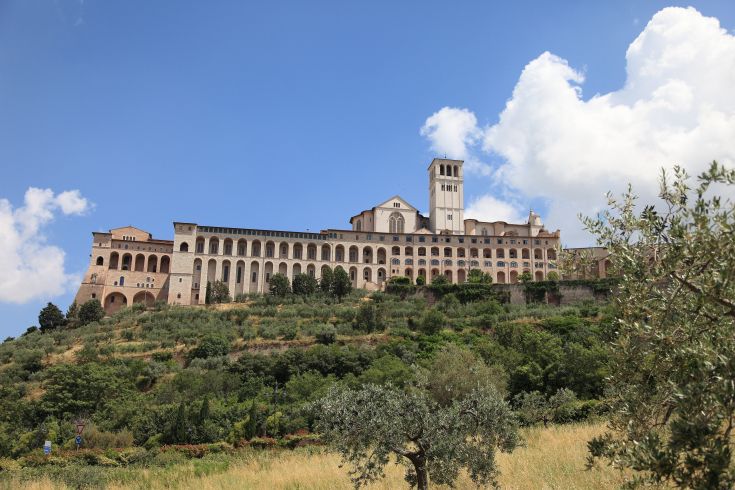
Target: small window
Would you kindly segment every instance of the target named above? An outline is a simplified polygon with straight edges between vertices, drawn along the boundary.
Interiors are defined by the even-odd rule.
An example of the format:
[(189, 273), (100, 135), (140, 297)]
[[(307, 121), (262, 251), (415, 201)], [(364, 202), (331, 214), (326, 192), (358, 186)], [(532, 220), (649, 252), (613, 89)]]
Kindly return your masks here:
[(178, 293), (177, 295), (177, 299), (180, 299), (181, 297), (181, 293)]
[(91, 296), (92, 299), (95, 299), (96, 297), (96, 293), (92, 293)]

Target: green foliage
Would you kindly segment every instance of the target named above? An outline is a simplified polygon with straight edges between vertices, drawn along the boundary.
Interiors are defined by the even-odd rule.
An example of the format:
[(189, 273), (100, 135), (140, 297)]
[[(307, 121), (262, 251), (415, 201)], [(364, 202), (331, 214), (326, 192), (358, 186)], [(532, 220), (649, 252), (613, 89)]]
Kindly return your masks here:
[(313, 295), (317, 291), (318, 285), (317, 281), (313, 276), (306, 274), (302, 273), (294, 276), (293, 280), (292, 289), (294, 294), (304, 296), (308, 296)]
[(62, 327), (66, 324), (66, 318), (59, 308), (50, 302), (40, 311), (38, 320), (41, 332), (46, 332), (57, 328)]
[(436, 334), (445, 326), (447, 321), (446, 317), (442, 312), (435, 308), (431, 308), (426, 310), (421, 319), (419, 326), (419, 330), (423, 333), (430, 335)]
[(321, 272), (321, 277), (319, 283), (319, 288), (323, 293), (327, 294), (331, 294), (333, 289), (334, 274), (331, 268), (327, 267), (324, 267)]
[(444, 275), (440, 274), (432, 278), (431, 285), (436, 287), (445, 285), (450, 283), (449, 279)]
[(364, 302), (359, 309), (355, 321), (355, 329), (368, 333), (384, 329), (382, 316), (380, 311), (374, 302)]
[(84, 303), (79, 309), (78, 320), (80, 325), (86, 325), (93, 322), (97, 322), (103, 319), (105, 315), (105, 312), (98, 299), (93, 299)]
[(190, 359), (205, 359), (213, 357), (228, 355), (230, 348), (230, 344), (229, 340), (221, 336), (213, 335), (208, 335), (202, 339), (196, 347), (190, 351), (189, 356)]
[(500, 394), (504, 394), (507, 390), (508, 375), (502, 367), (497, 365), (487, 366), (484, 361), (471, 351), (453, 344), (448, 344), (437, 352), (428, 370), (426, 386), (429, 393), (436, 402), (443, 406), (449, 406), (453, 402), (468, 396), (474, 389), (484, 389), (490, 387)]
[(228, 285), (222, 281), (216, 281), (211, 284), (210, 291), (210, 304), (228, 303), (231, 302)]
[(424, 286), (426, 283), (426, 279), (423, 275), (419, 275), (416, 279), (416, 285), (419, 286)]
[(489, 273), (485, 273), (478, 269), (471, 269), (468, 274), (467, 279), (467, 283), (478, 284), (490, 284), (493, 282), (492, 277)]
[(269, 289), (270, 294), (277, 297), (282, 298), (286, 296), (291, 293), (291, 289), (290, 282), (287, 276), (281, 273), (277, 273), (271, 276), (269, 284), (270, 284)]
[(577, 412), (577, 398), (575, 393), (571, 390), (562, 388), (552, 395), (548, 397), (537, 391), (519, 393), (514, 399), (517, 414), (519, 419), (523, 425), (533, 425), (542, 422), (546, 427), (550, 421), (558, 423), (567, 423), (583, 418)]
[(341, 302), (343, 298), (350, 294), (352, 290), (352, 284), (348, 274), (340, 265), (335, 268), (331, 286), (331, 293)]
[(319, 344), (328, 345), (336, 342), (336, 329), (332, 326), (327, 326), (318, 331), (315, 335), (315, 339)]
[(439, 406), (423, 391), (401, 391), (389, 386), (369, 384), (357, 390), (332, 388), (326, 396), (311, 406), (323, 439), (339, 452), (345, 462), (353, 466), (351, 474), (356, 487), (382, 478), (384, 469), (394, 455), (407, 467), (406, 481), (422, 490), (428, 489), (429, 476), (433, 483), (451, 485), (458, 477), (460, 470), (465, 469), (477, 485), (495, 485), (498, 472), (494, 456), (497, 449), (506, 452), (512, 451), (519, 442), (515, 420), (509, 406), (491, 389), (479, 389), (445, 407)]
[(732, 488), (735, 484), (732, 456), (734, 442), (732, 428), (735, 415), (735, 305), (735, 204), (718, 196), (718, 192), (731, 194), (735, 181), (735, 171), (714, 163), (698, 178), (699, 184), (692, 189), (685, 171), (675, 166), (673, 180), (662, 171), (660, 197), (663, 202), (639, 208), (631, 188), (619, 201), (609, 196), (609, 209), (597, 218), (583, 219), (586, 226), (610, 252), (610, 259), (621, 277), (615, 296), (617, 336), (613, 340), (609, 389), (612, 414), (609, 433), (590, 442), (590, 465), (597, 458), (608, 459), (615, 467), (632, 468), (637, 472), (633, 484), (660, 483), (686, 488)]

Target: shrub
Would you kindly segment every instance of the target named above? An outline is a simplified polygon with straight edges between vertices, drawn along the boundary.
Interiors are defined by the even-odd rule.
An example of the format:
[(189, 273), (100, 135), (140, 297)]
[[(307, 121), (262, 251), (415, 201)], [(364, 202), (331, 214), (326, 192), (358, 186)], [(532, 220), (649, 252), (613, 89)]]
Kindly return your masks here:
[(230, 341), (218, 335), (208, 335), (202, 339), (198, 345), (189, 354), (189, 358), (192, 359), (200, 358), (204, 359), (212, 357), (223, 356), (228, 354), (230, 349)]
[(332, 326), (325, 326), (322, 330), (316, 333), (315, 338), (316, 342), (320, 344), (327, 345), (334, 343), (336, 340), (336, 329)]
[(444, 314), (435, 308), (431, 308), (424, 313), (419, 326), (421, 332), (428, 335), (432, 335), (439, 332), (443, 328), (446, 323), (446, 318)]

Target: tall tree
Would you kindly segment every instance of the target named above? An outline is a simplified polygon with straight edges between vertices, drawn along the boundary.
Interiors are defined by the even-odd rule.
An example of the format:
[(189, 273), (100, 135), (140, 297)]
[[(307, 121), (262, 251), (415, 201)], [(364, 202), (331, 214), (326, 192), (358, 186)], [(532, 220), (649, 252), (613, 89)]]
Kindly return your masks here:
[(301, 273), (296, 275), (293, 279), (292, 289), (294, 294), (305, 296), (311, 295), (315, 293), (317, 289), (318, 284), (315, 278), (309, 274), (305, 274)]
[(291, 291), (291, 287), (290, 282), (287, 276), (280, 273), (275, 273), (270, 279), (270, 285), (269, 290), (272, 295), (278, 297), (284, 297), (288, 295)]
[(334, 271), (332, 282), (332, 294), (340, 301), (352, 291), (352, 284), (348, 274), (341, 266), (337, 266)]
[(334, 274), (331, 268), (327, 267), (322, 268), (322, 275), (319, 284), (319, 288), (323, 293), (327, 294), (331, 294), (332, 292)]
[(105, 312), (98, 299), (93, 299), (84, 303), (79, 309), (78, 318), (80, 325), (86, 325), (86, 324), (101, 320), (105, 316)]
[(351, 475), (356, 487), (367, 484), (382, 477), (385, 466), (389, 464), (393, 454), (407, 467), (406, 481), (420, 490), (428, 489), (430, 477), (434, 483), (451, 485), (457, 478), (461, 469), (466, 469), (473, 481), (479, 485), (494, 484), (498, 471), (495, 458), (496, 449), (506, 452), (512, 451), (518, 443), (517, 425), (512, 412), (501, 396), (491, 389), (479, 389), (445, 407), (438, 405), (422, 390), (402, 391), (392, 387), (369, 384), (358, 390), (331, 388), (326, 396), (311, 406), (316, 419), (316, 426), (323, 439), (340, 453), (344, 461), (352, 465)]
[(715, 192), (732, 194), (735, 172), (714, 162), (706, 173), (700, 174), (696, 188), (690, 188), (688, 176), (681, 168), (674, 168), (673, 181), (662, 171), (660, 196), (663, 203), (638, 208), (631, 187), (620, 201), (609, 196), (609, 209), (597, 218), (584, 218), (584, 224), (608, 250), (615, 269), (621, 272), (621, 282), (615, 296), (618, 336), (613, 345), (609, 389), (612, 405), (610, 432), (590, 442), (590, 465), (597, 458), (607, 458), (614, 466), (632, 468), (637, 471), (633, 483), (662, 482), (683, 488), (722, 489), (735, 487), (735, 474), (732, 458), (734, 440), (732, 432), (735, 421), (735, 232), (735, 206), (732, 201), (721, 199)]
[(63, 326), (67, 323), (65, 317), (61, 310), (55, 305), (50, 302), (40, 311), (38, 320), (40, 329), (43, 333)]

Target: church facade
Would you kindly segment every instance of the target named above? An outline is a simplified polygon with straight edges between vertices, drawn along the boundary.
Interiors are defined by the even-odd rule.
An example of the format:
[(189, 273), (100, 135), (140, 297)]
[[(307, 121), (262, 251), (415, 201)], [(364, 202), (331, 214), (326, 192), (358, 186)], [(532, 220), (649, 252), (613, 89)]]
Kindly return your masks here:
[(185, 305), (204, 303), (207, 282), (222, 281), (226, 283), (232, 296), (248, 293), (266, 293), (273, 274), (280, 273), (292, 278), (301, 272), (320, 278), (324, 268), (342, 267), (349, 275), (354, 287), (379, 290), (392, 276), (425, 277), (427, 284), (440, 274), (457, 283), (465, 282), (470, 269), (479, 269), (491, 275), (495, 283), (515, 283), (523, 272), (528, 271), (536, 281), (544, 280), (555, 267), (556, 255), (560, 242), (560, 230), (548, 232), (537, 214), (530, 212), (527, 223), (484, 222), (464, 217), (463, 164), (462, 160), (434, 159), (428, 167), (429, 195), (429, 216), (422, 215), (419, 210), (397, 195), (350, 218), (350, 229), (327, 229), (316, 233), (212, 226), (195, 223), (174, 222), (174, 240), (155, 240), (149, 233), (131, 226), (113, 229), (106, 233), (94, 233), (90, 264), (76, 297), (78, 303), (98, 298), (108, 313), (134, 303), (150, 304), (160, 300)]

